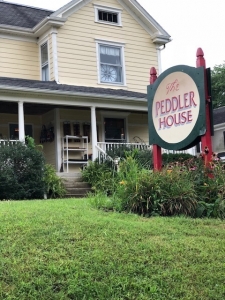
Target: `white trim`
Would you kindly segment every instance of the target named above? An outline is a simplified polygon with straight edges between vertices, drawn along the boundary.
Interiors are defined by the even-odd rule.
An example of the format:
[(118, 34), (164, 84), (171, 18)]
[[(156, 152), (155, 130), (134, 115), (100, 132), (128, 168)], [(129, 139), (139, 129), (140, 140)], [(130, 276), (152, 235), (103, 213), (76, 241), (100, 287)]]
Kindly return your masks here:
[(97, 157), (97, 153), (96, 149), (97, 143), (97, 130), (96, 113), (96, 107), (94, 106), (89, 107), (91, 108), (91, 131), (92, 135), (91, 140), (92, 138), (92, 161), (96, 161), (95, 160)]
[(93, 0), (73, 0), (68, 3), (60, 8), (52, 14), (51, 13), (51, 17), (65, 17), (65, 18), (69, 17), (69, 16), (77, 11), (86, 5)]
[(24, 142), (25, 140), (25, 128), (24, 111), (24, 103), (21, 101), (19, 101), (18, 104), (18, 119), (19, 135), (19, 141)]
[(57, 108), (55, 109), (54, 110), (54, 117), (55, 135), (55, 149), (56, 169), (59, 173), (60, 171), (62, 159), (61, 161), (61, 134), (60, 130), (61, 130), (60, 124), (61, 126), (60, 119), (60, 110), (61, 109)]
[(119, 41), (107, 40), (103, 39), (95, 38), (95, 42), (108, 45), (115, 46), (125, 46), (126, 44), (127, 43)]
[(57, 31), (52, 31), (52, 35), (51, 33), (52, 39), (52, 50), (53, 64), (54, 80), (58, 83), (59, 83), (58, 64), (58, 55), (57, 48), (58, 50), (57, 45)]
[(47, 43), (48, 59), (48, 77), (50, 81), (50, 59), (49, 44), (49, 38), (48, 36), (46, 37), (47, 36), (43, 37), (38, 43), (39, 49), (39, 60), (40, 64), (39, 62), (40, 70), (40, 80), (43, 81), (42, 78), (42, 67), (41, 54), (41, 50), (42, 44), (43, 46), (46, 42)]
[[(122, 18), (121, 13), (122, 9), (113, 7), (106, 6), (95, 4), (93, 3), (95, 14), (95, 22), (98, 23), (102, 24), (115, 26), (120, 27), (122, 27)], [(99, 20), (98, 12), (99, 10), (111, 13), (117, 14), (117, 19), (118, 23), (109, 22), (105, 21)]]
[[(97, 64), (98, 80), (98, 84), (101, 85), (108, 85), (119, 86), (123, 86), (123, 87), (127, 85), (126, 82), (126, 77), (125, 58), (125, 54), (124, 47), (125, 43), (116, 42), (103, 40), (99, 39), (95, 39), (96, 45), (96, 53), (97, 57), (96, 58)], [(107, 82), (101, 82), (100, 75), (100, 54), (99, 49), (101, 45), (108, 46), (112, 46), (120, 48), (121, 52), (121, 57), (122, 75), (122, 82), (115, 83)]]
[(28, 42), (37, 44), (37, 38), (35, 37), (22, 36), (10, 34), (5, 33), (1, 33), (0, 36), (0, 38), (5, 39), (11, 40), (15, 40), (24, 42)]

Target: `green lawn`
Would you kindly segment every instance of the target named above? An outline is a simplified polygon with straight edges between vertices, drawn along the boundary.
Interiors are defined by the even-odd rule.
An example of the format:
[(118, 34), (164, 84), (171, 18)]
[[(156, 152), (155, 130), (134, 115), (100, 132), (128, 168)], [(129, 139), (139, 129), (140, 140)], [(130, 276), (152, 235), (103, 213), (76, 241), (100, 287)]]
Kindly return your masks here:
[(0, 299), (30, 300), (35, 299), (75, 299), (79, 300), (116, 299), (133, 300), (150, 299), (160, 300), (179, 299), (203, 300), (225, 299), (225, 223), (218, 220), (200, 220), (181, 218), (153, 218), (147, 219), (136, 216), (109, 212), (98, 211), (91, 208), (86, 200), (67, 199), (69, 200), (8, 202), (0, 202)]

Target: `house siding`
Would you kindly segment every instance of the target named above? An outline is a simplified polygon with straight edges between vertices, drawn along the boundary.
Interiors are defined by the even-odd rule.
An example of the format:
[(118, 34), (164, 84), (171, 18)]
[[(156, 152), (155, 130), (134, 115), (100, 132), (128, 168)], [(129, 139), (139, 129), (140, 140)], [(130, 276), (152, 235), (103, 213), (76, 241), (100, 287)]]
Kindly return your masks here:
[(16, 40), (0, 38), (0, 68), (2, 77), (8, 77), (28, 79), (38, 80), (40, 79), (39, 58), (39, 54), (38, 45), (35, 43)]
[[(141, 92), (146, 92), (146, 87), (149, 82), (149, 69), (153, 66), (157, 67), (157, 53), (154, 45), (149, 35), (133, 18), (129, 13), (114, 0), (107, 0), (103, 2), (94, 0), (70, 16), (64, 26), (58, 30), (58, 51), (59, 79), (60, 83), (69, 84), (89, 86), (98, 86), (114, 88), (120, 88), (122, 87), (118, 86), (103, 84), (98, 84), (97, 58), (96, 49), (96, 44), (95, 39), (100, 39), (108, 41), (125, 43), (124, 51), (125, 55), (126, 86), (121, 88)], [(104, 24), (95, 23), (95, 16), (93, 3), (109, 6), (122, 9), (122, 27), (115, 26)]]

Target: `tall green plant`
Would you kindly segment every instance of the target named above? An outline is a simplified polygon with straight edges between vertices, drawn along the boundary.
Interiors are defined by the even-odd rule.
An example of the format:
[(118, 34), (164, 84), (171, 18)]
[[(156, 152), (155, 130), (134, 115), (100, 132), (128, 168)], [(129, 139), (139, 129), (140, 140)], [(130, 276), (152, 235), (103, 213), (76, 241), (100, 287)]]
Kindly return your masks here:
[(45, 189), (48, 198), (61, 198), (66, 195), (66, 191), (61, 178), (59, 178), (56, 174), (56, 172), (52, 165), (48, 164), (46, 164), (45, 167), (44, 178), (43, 178), (45, 185)]

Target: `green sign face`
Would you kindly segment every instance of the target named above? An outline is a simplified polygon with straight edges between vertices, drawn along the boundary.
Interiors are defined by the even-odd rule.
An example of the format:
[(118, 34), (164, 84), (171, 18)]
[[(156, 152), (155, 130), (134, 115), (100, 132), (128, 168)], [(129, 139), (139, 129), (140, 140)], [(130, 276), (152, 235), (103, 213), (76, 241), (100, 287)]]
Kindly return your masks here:
[(204, 134), (206, 130), (205, 119), (205, 98), (204, 75), (204, 68), (195, 68), (182, 65), (181, 65), (170, 68), (161, 74), (154, 84), (148, 86), (148, 112), (149, 138), (150, 144), (156, 144), (163, 148), (171, 150), (178, 150), (187, 149), (195, 145), (198, 141), (200, 136)]

